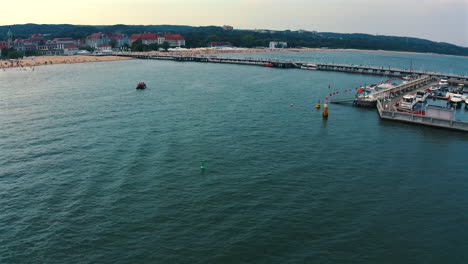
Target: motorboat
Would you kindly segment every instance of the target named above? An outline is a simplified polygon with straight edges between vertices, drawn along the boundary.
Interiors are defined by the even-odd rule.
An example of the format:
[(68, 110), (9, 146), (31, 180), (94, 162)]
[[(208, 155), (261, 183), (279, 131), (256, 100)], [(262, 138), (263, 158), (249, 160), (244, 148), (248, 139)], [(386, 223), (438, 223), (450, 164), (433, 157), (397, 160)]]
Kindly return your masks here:
[(136, 88), (136, 89), (141, 90), (146, 89), (147, 86), (146, 85), (144, 82), (140, 82), (140, 84), (139, 82)]
[(415, 95), (404, 95), (400, 102), (399, 103), (399, 108), (405, 109), (408, 110), (412, 110), (417, 101)]
[(441, 88), (447, 88), (449, 86), (448, 79), (446, 78), (441, 78), (439, 82), (440, 89)]
[(301, 66), (301, 69), (310, 70), (317, 70), (317, 66), (314, 64), (305, 64)]
[(465, 102), (465, 109), (468, 109), (468, 99), (466, 99)]
[(456, 108), (460, 107), (463, 102), (463, 100), (462, 95), (458, 94), (452, 94), (451, 98), (450, 99), (450, 103), (456, 107)]
[(429, 93), (424, 91), (417, 91), (416, 96), (416, 102), (420, 102), (422, 103), (426, 100), (429, 95)]
[(434, 93), (440, 90), (440, 86), (438, 85), (433, 85), (429, 88), (429, 92), (430, 91)]

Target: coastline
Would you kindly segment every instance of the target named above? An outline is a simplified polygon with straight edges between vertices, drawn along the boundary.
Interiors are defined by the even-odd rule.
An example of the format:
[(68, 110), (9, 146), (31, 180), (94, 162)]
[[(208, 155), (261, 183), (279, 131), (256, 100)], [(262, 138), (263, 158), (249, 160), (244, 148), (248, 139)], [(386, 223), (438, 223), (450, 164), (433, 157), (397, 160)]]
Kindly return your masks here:
[[(222, 49), (216, 48), (197, 48), (195, 49), (188, 49), (170, 50), (167, 52), (156, 51), (144, 52), (132, 52), (132, 54), (152, 54), (175, 55), (183, 55), (187, 56), (194, 55), (217, 54), (232, 53), (249, 53), (272, 52), (307, 52), (311, 51), (328, 52), (372, 52), (393, 53), (416, 54), (435, 55), (461, 57), (466, 57), (462, 56), (441, 54), (400, 51), (372, 50), (348, 49), (335, 49), (313, 48), (294, 48), (278, 49), (256, 48), (226, 48)], [(28, 57), (20, 59), (4, 60), (0, 60), (0, 69), (31, 67), (44, 65), (59, 64), (81, 63), (90, 62), (98, 62), (122, 60), (130, 60), (134, 58), (115, 56), (103, 56), (81, 55), (74, 55), (66, 56), (62, 55), (60, 56), (48, 56)]]
[(94, 62), (112, 61), (119, 60), (126, 60), (133, 59), (128, 57), (108, 56), (98, 56), (76, 55), (70, 56), (46, 56), (28, 57), (20, 59), (0, 60), (0, 69), (13, 68), (18, 68), (40, 66), (44, 65), (63, 64), (77, 63)]

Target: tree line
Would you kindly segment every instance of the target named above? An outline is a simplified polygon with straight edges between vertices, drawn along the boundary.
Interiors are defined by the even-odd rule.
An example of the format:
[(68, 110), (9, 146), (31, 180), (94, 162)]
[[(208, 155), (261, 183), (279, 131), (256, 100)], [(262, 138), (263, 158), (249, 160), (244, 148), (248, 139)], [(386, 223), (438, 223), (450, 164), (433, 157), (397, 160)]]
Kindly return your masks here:
[[(433, 53), (468, 56), (468, 48), (446, 43), (408, 37), (400, 37), (363, 34), (349, 34), (325, 32), (289, 31), (291, 30), (258, 32), (250, 30), (224, 30), (220, 27), (215, 26), (199, 27), (164, 25), (151, 25), (147, 26), (135, 25), (91, 26), (63, 25), (48, 25), (27, 24), (13, 26), (12, 30), (17, 38), (26, 38), (34, 33), (47, 34), (49, 38), (68, 37), (85, 40), (88, 35), (97, 32), (120, 32), (129, 35), (136, 33), (151, 32), (180, 33), (185, 37), (186, 47), (191, 48), (208, 46), (210, 42), (218, 41), (231, 42), (234, 46), (251, 48), (252, 47), (268, 47), (269, 41), (276, 41), (287, 42), (289, 47), (328, 48), (357, 49), (363, 49)], [(127, 48), (137, 51), (157, 50), (155, 45), (138, 44), (134, 47)], [(0, 26), (0, 38), (6, 39), (7, 26)]]

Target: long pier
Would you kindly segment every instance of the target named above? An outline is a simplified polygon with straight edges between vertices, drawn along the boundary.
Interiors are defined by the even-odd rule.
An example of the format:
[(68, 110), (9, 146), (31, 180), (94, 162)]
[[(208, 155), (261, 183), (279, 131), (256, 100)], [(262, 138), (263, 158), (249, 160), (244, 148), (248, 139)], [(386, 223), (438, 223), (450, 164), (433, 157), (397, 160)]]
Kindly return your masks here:
[(305, 61), (287, 60), (266, 59), (258, 58), (242, 58), (226, 57), (202, 55), (164, 55), (156, 54), (146, 55), (127, 53), (114, 53), (109, 55), (131, 57), (139, 59), (168, 60), (184, 62), (224, 63), (229, 64), (234, 64), (251, 65), (282, 68), (296, 68), (307, 67), (323, 71), (333, 71), (349, 73), (365, 74), (402, 77), (408, 75), (417, 75), (421, 76), (426, 75), (435, 78), (447, 77), (451, 83), (461, 83), (468, 84), (468, 75), (453, 74), (437, 72), (430, 72), (418, 70), (398, 68), (384, 67), (364, 65), (342, 64), (332, 63), (326, 63)]

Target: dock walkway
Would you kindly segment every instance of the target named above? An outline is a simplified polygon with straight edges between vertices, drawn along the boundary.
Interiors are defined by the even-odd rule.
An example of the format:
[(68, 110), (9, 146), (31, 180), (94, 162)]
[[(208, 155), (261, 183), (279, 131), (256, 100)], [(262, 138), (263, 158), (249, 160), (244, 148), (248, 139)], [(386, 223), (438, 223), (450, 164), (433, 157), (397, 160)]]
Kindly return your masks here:
[[(408, 75), (417, 75), (422, 76), (424, 75), (435, 78), (447, 77), (450, 83), (463, 83), (468, 84), (468, 75), (455, 74), (423, 71), (410, 69), (396, 68), (376, 66), (347, 64), (329, 63), (293, 60), (261, 59), (263, 58), (244, 58), (226, 57), (203, 55), (171, 55), (151, 54), (147, 55), (128, 53), (113, 53), (108, 55), (121, 56), (142, 59), (165, 60), (170, 60), (184, 62), (226, 63), (229, 64), (235, 64), (252, 65), (272, 67), (283, 68), (292, 68), (311, 67), (317, 70), (328, 71), (333, 71), (351, 73), (401, 77)], [(100, 57), (105, 55), (96, 55)]]
[(379, 117), (384, 120), (390, 120), (402, 122), (428, 126), (442, 128), (450, 129), (468, 132), (468, 122), (455, 120), (445, 119), (427, 116), (408, 113), (394, 111), (392, 110), (385, 110), (383, 105), (380, 99), (377, 103), (377, 108)]

